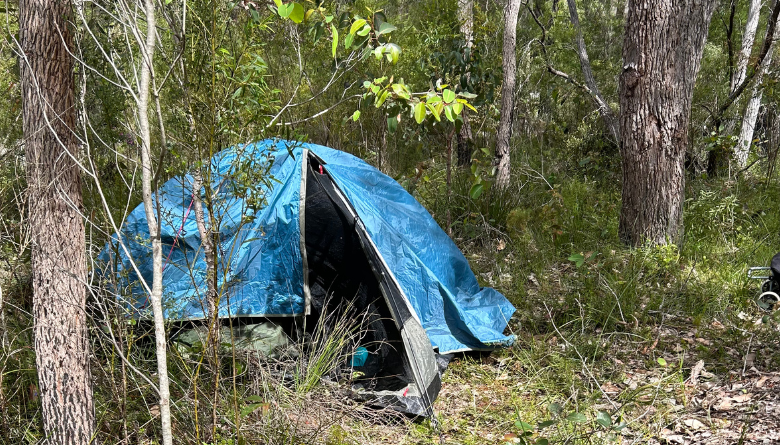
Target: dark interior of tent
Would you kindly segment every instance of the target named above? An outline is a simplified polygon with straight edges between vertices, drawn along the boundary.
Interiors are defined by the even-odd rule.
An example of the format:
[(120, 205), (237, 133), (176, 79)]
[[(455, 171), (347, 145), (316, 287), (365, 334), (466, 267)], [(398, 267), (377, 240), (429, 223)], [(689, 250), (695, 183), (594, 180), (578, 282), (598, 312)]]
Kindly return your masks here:
[[(350, 313), (363, 321), (363, 333), (360, 343), (368, 352), (365, 364), (355, 369), (365, 374), (364, 379), (370, 390), (400, 390), (410, 382), (408, 363), (399, 330), (382, 293), (376, 271), (378, 265), (373, 264), (356, 229), (356, 222), (336, 186), (316, 156), (309, 154), (304, 215), (306, 259), (312, 311), (310, 317), (315, 319), (326, 313), (348, 309)], [(308, 321), (307, 326), (315, 324)]]

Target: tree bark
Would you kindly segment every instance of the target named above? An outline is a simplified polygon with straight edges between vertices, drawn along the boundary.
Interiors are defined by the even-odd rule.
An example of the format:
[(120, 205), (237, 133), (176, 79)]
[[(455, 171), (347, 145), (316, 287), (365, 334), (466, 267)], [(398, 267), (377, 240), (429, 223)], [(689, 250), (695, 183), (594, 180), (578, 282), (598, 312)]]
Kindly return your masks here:
[(623, 70), (620, 77), (621, 145), (623, 179), (622, 190), (622, 205), (619, 230), (622, 240), (632, 245), (678, 242), (683, 232), (684, 172), (684, 160), (688, 142), (688, 129), (694, 83), (698, 72), (709, 25), (716, 2), (693, 0), (628, 0), (623, 55)]
[(590, 94), (597, 106), (603, 121), (615, 143), (620, 142), (619, 127), (619, 122), (609, 106), (602, 96), (596, 83), (590, 64), (584, 39), (581, 28), (577, 9), (576, 0), (567, 0), (570, 16), (570, 20), (576, 31), (577, 52), (586, 85), (590, 91)]
[(69, 49), (72, 45), (72, 35), (68, 23), (71, 11), (69, 2), (50, 2), (42, 0), (21, 0), (19, 6), (19, 38), (21, 49), (20, 72), (23, 104), (22, 113), (28, 188), (30, 234), (32, 241), (31, 257), (33, 276), (34, 345), (41, 398), (43, 425), (47, 438), (45, 443), (60, 445), (84, 445), (94, 443), (95, 420), (85, 308), (87, 291), (87, 265), (84, 223), (80, 214), (82, 199), (79, 166), (76, 160), (79, 152), (78, 142), (73, 132), (76, 122), (74, 80)]
[(735, 149), (735, 159), (739, 168), (743, 169), (746, 167), (751, 145), (754, 135), (755, 128), (759, 110), (762, 101), (763, 91), (761, 84), (764, 75), (768, 67), (771, 63), (774, 45), (770, 50), (765, 59), (760, 71), (756, 76), (756, 83), (753, 89), (753, 93), (747, 104), (743, 118), (739, 137)]
[(742, 39), (741, 49), (738, 58), (735, 73), (730, 85), (730, 92), (733, 92), (737, 86), (743, 82), (747, 73), (748, 64), (755, 40), (756, 33), (758, 25), (761, 7), (763, 6), (763, 0), (750, 0), (747, 20), (744, 33)]
[(160, 395), (159, 399), (163, 445), (172, 445), (169, 380), (167, 368), (167, 345), (162, 304), (162, 247), (159, 224), (155, 212), (155, 206), (152, 195), (152, 185), (154, 174), (151, 158), (151, 131), (149, 121), (148, 110), (156, 34), (156, 20), (153, 0), (145, 0), (144, 5), (146, 20), (146, 42), (139, 42), (141, 50), (141, 73), (138, 91), (138, 118), (141, 140), (142, 197), (152, 246), (153, 266), (153, 278), (150, 298), (153, 312), (155, 331), (156, 353)]
[[(457, 136), (457, 165), (463, 167), (468, 166), (471, 162), (473, 134), (468, 117), (468, 111), (465, 107), (461, 114), (463, 124)], [(458, 0), (458, 17), (460, 24), (460, 31), (464, 41), (464, 45), (469, 51), (469, 57), (471, 57), (471, 51), (473, 47), (473, 0)], [(469, 72), (465, 76), (470, 77)]]
[[(193, 187), (193, 200), (196, 223), (201, 240), (201, 246), (203, 247), (206, 265), (206, 281), (207, 285), (206, 298), (206, 311), (208, 318), (208, 322), (209, 336), (207, 341), (210, 359), (216, 364), (219, 341), (219, 332), (217, 300), (218, 295), (217, 288), (217, 267), (215, 246), (216, 241), (211, 224), (207, 225), (202, 201), (200, 197), (200, 190), (203, 185), (202, 173), (196, 169), (193, 173), (194, 178)], [(207, 185), (207, 193), (211, 190)]]
[(508, 0), (508, 6), (505, 14), (503, 46), (503, 81), (501, 93), (501, 113), (497, 139), (495, 163), (497, 167), (496, 178), (496, 185), (502, 189), (509, 184), (510, 176), (510, 142), (512, 130), (514, 103), (514, 95), (517, 69), (516, 56), (516, 30), (521, 0)]

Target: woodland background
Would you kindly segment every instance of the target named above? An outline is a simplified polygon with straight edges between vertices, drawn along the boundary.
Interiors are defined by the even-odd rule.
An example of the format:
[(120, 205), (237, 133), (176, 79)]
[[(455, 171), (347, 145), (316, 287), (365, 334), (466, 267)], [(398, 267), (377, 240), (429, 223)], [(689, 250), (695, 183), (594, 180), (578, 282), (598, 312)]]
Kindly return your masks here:
[[(775, 26), (780, 8), (778, 1), (503, 0), (233, 2), (163, 0), (163, 1), (6, 2), (0, 13), (5, 30), (0, 59), (0, 443), (244, 444), (257, 443), (727, 443), (780, 440), (775, 385), (779, 383), (776, 320), (753, 304), (762, 284), (746, 277), (747, 266), (766, 266), (780, 245), (777, 156), (780, 141)], [(216, 337), (196, 351), (159, 343), (172, 329), (160, 319), (156, 327), (129, 324), (105, 285), (94, 278), (94, 258), (127, 214), (165, 180), (189, 171), (208, 178), (208, 159), (223, 147), (274, 137), (313, 142), (355, 154), (396, 179), (424, 205), (463, 250), (481, 281), (502, 291), (519, 309), (509, 328), (517, 337), (516, 345), (488, 356), (459, 356), (450, 367), (437, 405), (438, 422), (419, 422), (359, 407), (325, 379), (338, 361), (339, 342), (350, 342), (348, 330), (307, 362), (272, 363), (219, 350)], [(68, 365), (73, 372), (66, 404), (39, 388)], [(245, 193), (263, 206), (255, 185), (273, 180), (261, 169), (242, 176)], [(280, 378), (290, 366), (305, 376), (293, 386)], [(78, 351), (67, 364), (52, 365), (59, 351)], [(163, 294), (150, 283), (150, 297)], [(202, 206), (213, 206), (207, 190)], [(206, 219), (203, 231), (219, 225)]]

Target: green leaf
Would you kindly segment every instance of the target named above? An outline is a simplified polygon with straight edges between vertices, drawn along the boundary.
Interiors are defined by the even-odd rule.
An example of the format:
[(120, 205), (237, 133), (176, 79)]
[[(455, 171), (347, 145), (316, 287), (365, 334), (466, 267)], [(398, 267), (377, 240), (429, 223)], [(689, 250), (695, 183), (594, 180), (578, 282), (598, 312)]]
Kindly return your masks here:
[(448, 105), (444, 109), (445, 115), (448, 120), (454, 123), (455, 121), (455, 116), (453, 112), (452, 107)]
[(518, 428), (519, 428), (524, 431), (531, 431), (533, 430), (533, 426), (525, 422), (519, 420), (514, 423), (514, 425)]
[(473, 99), (477, 97), (477, 95), (475, 94), (463, 91), (463, 92), (458, 93), (458, 96), (467, 99)]
[(356, 33), (357, 35), (362, 37), (367, 35), (371, 30), (371, 28), (367, 23), (363, 28)]
[(556, 424), (557, 422), (554, 420), (549, 420), (541, 422), (537, 425), (538, 429), (542, 430), (543, 429), (551, 426)]
[(333, 25), (331, 25), (332, 37), (332, 57), (336, 57), (339, 39), (339, 36), (337, 28)]
[(437, 108), (429, 103), (426, 103), (426, 108), (429, 110), (436, 120), (436, 121), (440, 121), (441, 117), (439, 111), (436, 109)]
[(391, 134), (395, 133), (398, 124), (398, 120), (396, 116), (388, 116), (387, 119), (388, 132)]
[(325, 23), (331, 23), (331, 21), (332, 21), (334, 17), (331, 15), (329, 15), (325, 17)]
[(277, 8), (281, 7), (283, 5), (281, 0), (274, 0), (275, 5), (276, 3)]
[(583, 423), (587, 422), (587, 419), (585, 415), (581, 413), (575, 412), (573, 412), (566, 417), (566, 421), (567, 420), (573, 423)]
[(303, 22), (305, 11), (302, 5), (296, 2), (292, 3), (292, 9), (290, 12), (289, 17), (294, 23), (298, 24)]
[(661, 357), (660, 356), (657, 360), (658, 364), (664, 367), (667, 367), (667, 363), (665, 359)]
[(254, 403), (256, 404), (251, 404), (246, 406), (242, 408), (241, 412), (242, 416), (247, 416), (251, 414), (261, 408), (266, 408), (267, 410), (268, 404), (262, 403)]
[(379, 27), (378, 35), (388, 34), (397, 29), (395, 26), (389, 23), (385, 22), (383, 22)]
[(345, 47), (346, 49), (350, 49), (352, 45), (354, 38), (354, 34), (348, 34), (345, 38), (345, 43), (344, 41)]
[(294, 8), (295, 7), (291, 4), (282, 4), (278, 6), (278, 14), (283, 18), (288, 18)]
[(389, 96), (389, 91), (385, 90), (383, 90), (377, 97), (377, 99), (375, 103), (376, 107), (377, 108), (381, 107), (386, 100)]
[(359, 19), (354, 22), (353, 23), (350, 29), (349, 34), (354, 34), (359, 30), (363, 28), (366, 24), (366, 20), (364, 19)]
[(389, 57), (389, 61), (394, 65), (397, 63), (399, 56), (401, 52), (401, 48), (397, 45), (393, 43), (385, 44), (386, 49), (387, 47), (386, 53)]
[(456, 115), (460, 115), (464, 107), (463, 104), (459, 103), (455, 103), (452, 105), (453, 111), (454, 111)]
[(625, 422), (621, 422), (621, 423), (614, 426), (613, 427), (612, 429), (616, 431), (619, 431), (627, 427), (628, 424)]
[(574, 253), (567, 259), (570, 261), (574, 262), (577, 268), (581, 267), (584, 263), (585, 259), (583, 255), (579, 253)]
[(414, 115), (415, 121), (419, 124), (421, 124), (425, 118), (426, 114), (426, 108), (424, 103), (423, 102), (419, 102), (415, 105), (414, 110)]
[(409, 100), (411, 99), (411, 95), (409, 94), (408, 89), (405, 85), (397, 84), (392, 84), (392, 88), (394, 93), (400, 98), (408, 101)]
[(442, 94), (443, 99), (446, 103), (450, 103), (454, 102), (456, 98), (455, 93), (448, 89), (443, 89)]
[(549, 445), (549, 443), (548, 439), (544, 438), (538, 438), (535, 444), (538, 445)]
[(352, 120), (355, 121), (357, 121), (360, 117), (361, 113), (360, 110), (356, 110), (353, 114), (352, 116)]
[[(478, 199), (481, 194), (482, 194), (484, 190), (484, 186), (480, 183), (481, 184), (474, 184), (471, 188), (469, 192), (469, 195), (472, 200), (474, 200)], [(531, 425), (526, 424), (523, 422), (518, 421), (514, 424), (517, 426), (518, 422), (528, 426), (530, 428), (527, 428), (527, 429), (523, 427), (524, 430), (528, 430), (532, 429)]]
[(597, 413), (596, 421), (597, 423), (605, 427), (605, 428), (609, 428), (612, 424), (612, 420), (610, 415), (606, 412), (601, 411)]

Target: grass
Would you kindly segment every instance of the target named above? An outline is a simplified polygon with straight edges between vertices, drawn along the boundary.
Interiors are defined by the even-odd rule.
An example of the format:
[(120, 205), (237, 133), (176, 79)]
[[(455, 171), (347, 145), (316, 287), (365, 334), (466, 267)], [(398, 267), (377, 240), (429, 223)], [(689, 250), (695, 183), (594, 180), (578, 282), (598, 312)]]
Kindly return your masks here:
[[(291, 367), (242, 357), (239, 370), (227, 356), (218, 400), (224, 437), (210, 437), (206, 443), (234, 445), (229, 432), (240, 429), (243, 443), (316, 443), (339, 444), (378, 443), (432, 444), (441, 442), (464, 444), (501, 443), (616, 443), (650, 443), (692, 413), (696, 388), (690, 384), (691, 372), (700, 359), (718, 382), (741, 380), (747, 352), (755, 352), (758, 369), (769, 370), (780, 365), (774, 324), (754, 324), (762, 316), (751, 301), (762, 283), (746, 279), (746, 267), (765, 265), (780, 246), (780, 183), (755, 179), (689, 181), (685, 206), (685, 237), (679, 246), (627, 248), (617, 240), (620, 187), (611, 175), (541, 174), (528, 167), (516, 169), (513, 188), (503, 192), (488, 189), (477, 201), (468, 197), (468, 174), (456, 174), (450, 206), (454, 238), (467, 256), (482, 285), (497, 287), (519, 308), (509, 327), (518, 336), (515, 345), (489, 355), (456, 357), (444, 376), (444, 386), (435, 407), (441, 426), (435, 430), (429, 421), (411, 422), (388, 413), (365, 410), (350, 401), (337, 386), (322, 381), (344, 359), (360, 334), (350, 323), (335, 323), (315, 329), (316, 347)], [(154, 391), (128, 371), (122, 384), (121, 361), (101, 357), (97, 389), (102, 433), (119, 437), (120, 413), (110, 411), (121, 397), (130, 415), (127, 424), (136, 443), (152, 444), (155, 438)], [(2, 419), (24, 443), (34, 444), (40, 438), (39, 419), (28, 395), (9, 391), (11, 384), (32, 373), (8, 369), (13, 360), (1, 354), (7, 395), (24, 398), (24, 404)], [(195, 420), (190, 414), (195, 393), (191, 380), (192, 364), (182, 357), (171, 357), (178, 402), (176, 424), (183, 443), (192, 443)], [(414, 193), (444, 225), (447, 206), (440, 165), (432, 164), (425, 178), (414, 184)], [(127, 352), (142, 371), (152, 374), (152, 361), (138, 350)], [(210, 411), (201, 393), (202, 413)], [(292, 371), (292, 385), (283, 378)], [(229, 382), (235, 370), (237, 385)]]

